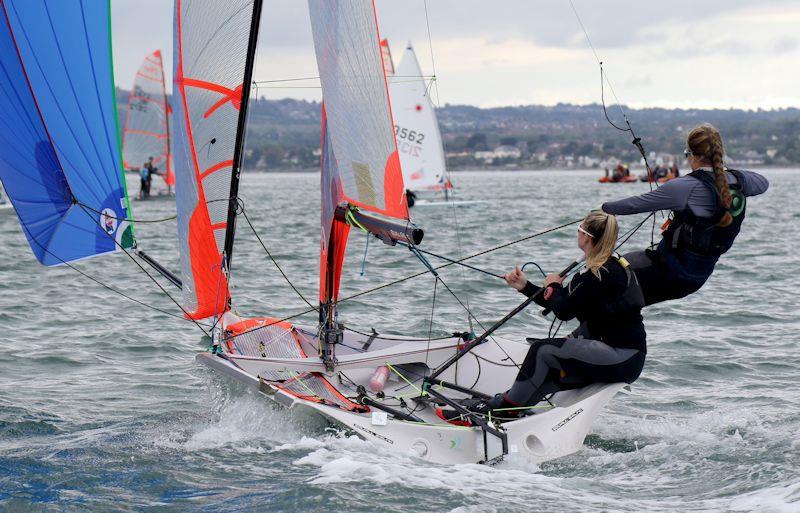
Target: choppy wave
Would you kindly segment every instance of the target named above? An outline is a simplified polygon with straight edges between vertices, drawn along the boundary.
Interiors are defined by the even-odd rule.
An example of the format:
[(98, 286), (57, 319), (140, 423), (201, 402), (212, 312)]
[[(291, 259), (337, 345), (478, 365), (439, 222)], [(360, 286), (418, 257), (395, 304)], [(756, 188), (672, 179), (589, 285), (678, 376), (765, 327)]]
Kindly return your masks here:
[[(580, 453), (538, 466), (512, 456), (494, 468), (477, 465), (441, 466), (379, 448), (306, 413), (288, 411), (194, 363), (193, 355), (207, 345), (193, 325), (132, 305), (65, 268), (39, 268), (12, 216), (1, 217), (0, 324), (8, 344), (0, 365), (0, 501), (1, 511), (292, 511), (403, 512), (420, 510), (461, 512), (505, 511), (732, 511), (791, 512), (800, 511), (800, 361), (798, 351), (797, 253), (787, 228), (796, 224), (800, 174), (792, 171), (766, 171), (773, 185), (766, 197), (752, 200), (740, 239), (701, 292), (685, 300), (654, 306), (645, 312), (650, 347), (644, 373), (629, 395), (619, 395), (601, 416)], [(462, 198), (492, 201), (453, 209), (419, 209), (413, 218), (426, 229), (425, 248), (451, 256), (468, 254), (583, 215), (586, 207), (622, 194), (646, 191), (646, 183), (609, 187), (597, 184), (589, 173), (465, 173), (455, 177)], [(243, 184), (248, 214), (276, 258), (304, 295), (314, 296), (317, 279), (316, 177), (312, 175), (246, 175)], [(341, 306), (341, 315), (356, 327), (392, 333), (428, 334), (432, 279), (423, 277)], [(246, 228), (239, 228), (234, 297), (241, 314), (287, 315), (306, 308), (274, 269)], [(342, 288), (344, 296), (419, 270), (421, 264), (405, 252), (371, 243), (363, 276), (359, 274), (365, 239), (353, 234)], [(575, 257), (574, 233), (563, 231), (473, 260), (474, 265), (498, 272), (532, 259), (550, 271)], [(494, 280), (448, 267), (441, 276), (466, 299), (482, 323), (497, 318), (517, 304), (519, 298)], [(99, 278), (161, 308), (176, 309), (123, 255), (78, 264)], [(173, 224), (137, 226), (140, 244), (169, 268), (178, 268)], [(447, 333), (467, 327), (465, 312), (455, 299), (438, 294), (433, 333)], [(512, 339), (546, 331), (550, 322), (532, 311), (508, 324), (501, 336)], [(169, 203), (135, 204), (136, 215), (156, 218), (169, 213)], [(632, 249), (649, 243), (650, 230), (643, 230), (626, 246)], [(638, 220), (621, 218), (623, 230)]]

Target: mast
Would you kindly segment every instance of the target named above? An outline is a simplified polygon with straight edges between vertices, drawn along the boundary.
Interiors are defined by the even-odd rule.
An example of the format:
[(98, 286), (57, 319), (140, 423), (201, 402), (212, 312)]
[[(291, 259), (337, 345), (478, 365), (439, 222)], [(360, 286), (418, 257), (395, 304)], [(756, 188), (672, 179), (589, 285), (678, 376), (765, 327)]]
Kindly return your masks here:
[(248, 113), (249, 98), (255, 59), (262, 5), (262, 0), (254, 0), (250, 31), (245, 65), (245, 69), (235, 145), (234, 150), (227, 217), (227, 226), (223, 252), (224, 266), (228, 273), (230, 272), (238, 205), (238, 192), (245, 141), (245, 136)]
[(171, 110), (168, 105), (165, 85), (163, 61), (160, 50), (158, 52), (160, 59), (161, 74), (162, 80), (162, 95), (164, 104), (163, 104), (165, 124), (166, 142), (166, 149), (165, 153), (166, 157), (165, 165), (166, 169), (166, 175), (164, 179), (167, 184), (168, 192), (171, 193), (172, 183), (170, 183), (171, 163), (171, 144), (169, 123)]

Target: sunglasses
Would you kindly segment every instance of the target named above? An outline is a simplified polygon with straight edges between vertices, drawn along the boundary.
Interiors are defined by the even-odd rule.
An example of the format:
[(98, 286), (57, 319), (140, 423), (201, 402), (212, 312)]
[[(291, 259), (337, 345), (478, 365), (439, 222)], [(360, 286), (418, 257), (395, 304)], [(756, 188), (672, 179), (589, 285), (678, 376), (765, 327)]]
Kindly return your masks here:
[(693, 155), (693, 152), (691, 150), (687, 149), (685, 149), (684, 152), (685, 157), (687, 158)]
[(578, 226), (578, 230), (581, 234), (582, 233), (591, 238), (594, 238), (594, 235), (589, 232), (582, 227), (583, 226)]

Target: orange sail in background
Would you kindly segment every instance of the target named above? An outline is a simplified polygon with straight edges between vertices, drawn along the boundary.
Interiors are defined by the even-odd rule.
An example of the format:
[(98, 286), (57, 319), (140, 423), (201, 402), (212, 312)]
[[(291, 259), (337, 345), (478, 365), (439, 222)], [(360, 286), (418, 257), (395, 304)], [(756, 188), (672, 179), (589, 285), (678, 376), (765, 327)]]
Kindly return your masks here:
[(175, 181), (170, 150), (169, 116), (171, 111), (166, 98), (165, 85), (162, 56), (159, 49), (147, 56), (138, 70), (128, 100), (125, 123), (122, 133), (123, 163), (126, 170), (138, 170), (153, 156), (153, 165), (164, 173), (160, 173), (167, 185), (173, 186)]

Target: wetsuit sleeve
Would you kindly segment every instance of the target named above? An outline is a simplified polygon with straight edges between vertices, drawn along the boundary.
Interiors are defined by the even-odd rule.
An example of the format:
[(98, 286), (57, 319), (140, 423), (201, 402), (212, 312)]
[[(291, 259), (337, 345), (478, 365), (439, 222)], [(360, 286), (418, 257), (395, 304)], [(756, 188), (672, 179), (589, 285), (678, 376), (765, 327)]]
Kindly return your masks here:
[(602, 210), (609, 214), (624, 215), (663, 210), (686, 210), (689, 196), (697, 181), (689, 177), (682, 177), (670, 181), (647, 193), (622, 199), (617, 201), (607, 202), (602, 205)]
[(551, 309), (559, 320), (565, 321), (573, 319), (581, 312), (592, 308), (600, 302), (602, 293), (599, 281), (592, 273), (588, 272), (587, 273), (576, 275), (568, 287), (564, 287), (557, 284), (553, 284), (553, 292), (549, 299), (544, 305)]
[[(539, 295), (533, 300), (541, 306), (551, 309), (559, 320), (567, 321), (576, 317), (580, 312), (591, 308), (601, 300), (602, 293), (599, 282), (593, 274), (589, 273), (575, 275), (570, 285), (566, 288), (557, 283), (550, 285), (553, 291), (548, 299), (544, 299), (544, 294)], [(524, 289), (520, 292), (530, 297), (539, 292), (541, 288), (528, 281)]]
[(740, 172), (745, 180), (742, 186), (745, 196), (754, 196), (762, 194), (769, 188), (769, 181), (761, 174), (751, 171), (744, 171), (744, 170)]
[(528, 297), (531, 297), (537, 294), (539, 295), (534, 298), (534, 302), (541, 306), (545, 307), (549, 307), (549, 301), (544, 298), (544, 294), (539, 294), (542, 288), (528, 281), (526, 285), (520, 292)]

